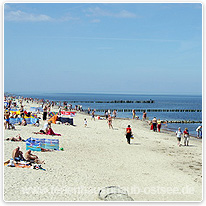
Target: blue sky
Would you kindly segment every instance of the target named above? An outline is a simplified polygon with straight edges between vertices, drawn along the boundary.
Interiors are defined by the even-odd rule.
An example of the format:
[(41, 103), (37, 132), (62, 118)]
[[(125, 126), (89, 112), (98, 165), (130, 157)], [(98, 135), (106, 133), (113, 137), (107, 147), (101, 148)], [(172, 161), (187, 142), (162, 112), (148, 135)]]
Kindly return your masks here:
[(174, 94), (201, 94), (202, 90), (202, 5), (198, 3), (149, 3), (123, 4), (117, 3), (113, 4), (71, 3), (7, 3), (4, 7), (4, 90), (8, 92), (81, 92), (109, 93)]

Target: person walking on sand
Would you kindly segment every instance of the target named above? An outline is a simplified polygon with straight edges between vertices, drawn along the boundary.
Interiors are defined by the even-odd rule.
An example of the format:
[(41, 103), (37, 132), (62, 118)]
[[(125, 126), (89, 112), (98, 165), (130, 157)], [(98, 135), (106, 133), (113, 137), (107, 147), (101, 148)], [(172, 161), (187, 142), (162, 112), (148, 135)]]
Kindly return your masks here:
[(158, 132), (160, 132), (161, 126), (161, 120), (159, 119), (158, 118), (157, 125)]
[(183, 133), (184, 141), (184, 146), (189, 146), (189, 132), (187, 128), (186, 127)]
[(176, 132), (177, 139), (178, 143), (178, 146), (181, 146), (180, 142), (181, 144), (181, 140), (182, 132), (180, 126)]
[(110, 114), (108, 117), (108, 123), (109, 129), (112, 128), (113, 130), (112, 122), (112, 118)]
[(131, 126), (129, 124), (128, 127), (126, 129), (126, 135), (127, 143), (130, 144), (130, 140), (132, 136)]
[(202, 138), (202, 126), (199, 126), (196, 130), (197, 134), (197, 138)]
[(132, 111), (133, 119), (135, 119), (136, 113), (134, 109)]
[(95, 122), (95, 111), (93, 109), (92, 114), (92, 116), (91, 121), (93, 118)]
[(157, 120), (155, 116), (152, 121), (153, 126), (153, 130), (154, 132), (157, 131)]

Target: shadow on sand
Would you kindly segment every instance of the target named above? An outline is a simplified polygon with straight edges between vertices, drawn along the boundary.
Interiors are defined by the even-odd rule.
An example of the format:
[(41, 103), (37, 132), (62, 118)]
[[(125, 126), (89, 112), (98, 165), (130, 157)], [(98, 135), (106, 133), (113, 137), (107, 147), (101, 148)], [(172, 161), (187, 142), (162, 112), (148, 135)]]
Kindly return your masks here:
[(139, 143), (130, 143), (130, 145), (142, 145)]

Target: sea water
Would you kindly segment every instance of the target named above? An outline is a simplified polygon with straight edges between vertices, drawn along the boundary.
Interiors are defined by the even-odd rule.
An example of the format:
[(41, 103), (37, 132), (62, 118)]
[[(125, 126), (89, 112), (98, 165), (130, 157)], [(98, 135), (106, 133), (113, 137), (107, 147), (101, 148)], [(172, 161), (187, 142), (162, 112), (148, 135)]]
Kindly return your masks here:
[[(104, 110), (111, 109), (109, 110), (133, 109), (137, 109), (146, 110), (151, 109), (188, 110), (202, 110), (202, 95), (146, 95), (124, 94), (101, 94), (79, 93), (48, 93), (36, 94), (20, 93), (14, 95), (20, 95), (26, 97), (31, 97), (35, 98), (48, 100), (53, 101), (67, 101), (68, 103), (71, 101), (93, 101), (93, 103), (87, 103), (81, 102), (72, 103), (73, 107), (76, 105), (82, 105), (83, 110), (87, 110), (88, 108), (95, 109), (100, 109)], [(202, 112), (147, 112), (147, 117), (151, 120), (154, 116), (158, 119), (172, 121), (181, 120), (202, 121)], [(196, 135), (196, 129), (200, 124), (196, 123), (192, 124), (172, 123), (166, 126), (168, 129), (175, 130), (180, 127), (184, 130), (185, 126), (188, 128), (191, 135)], [(94, 103), (97, 101), (115, 101), (113, 100), (119, 101), (117, 100), (142, 101), (154, 100), (154, 103)], [(132, 112), (118, 112), (116, 117), (125, 118), (132, 118)], [(142, 119), (142, 112), (136, 112), (136, 115)], [(104, 115), (104, 112), (96, 112), (96, 114)]]

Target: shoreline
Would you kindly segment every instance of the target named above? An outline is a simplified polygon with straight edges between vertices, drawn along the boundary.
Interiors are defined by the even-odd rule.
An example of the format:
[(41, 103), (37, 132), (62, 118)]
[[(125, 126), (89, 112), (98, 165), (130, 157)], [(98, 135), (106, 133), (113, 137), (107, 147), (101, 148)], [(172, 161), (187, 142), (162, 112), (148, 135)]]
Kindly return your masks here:
[[(171, 128), (161, 128), (161, 131), (164, 131), (165, 133), (169, 132), (173, 134), (177, 133), (175, 132), (177, 131)], [(114, 119), (125, 120), (132, 120), (132, 118), (117, 117)], [(138, 119), (140, 120), (134, 120), (136, 121), (140, 121), (145, 123), (145, 125), (147, 124), (149, 130), (148, 120), (142, 121), (144, 120)], [(202, 140), (202, 138), (197, 138), (196, 136), (192, 135), (190, 135), (190, 137), (200, 140)], [(83, 115), (92, 116), (90, 115), (85, 112), (80, 112), (80, 114), (85, 114)], [(103, 115), (95, 115), (95, 117), (101, 116), (99, 117), (105, 118), (105, 116)], [(190, 124), (195, 124), (193, 123), (187, 123)]]

